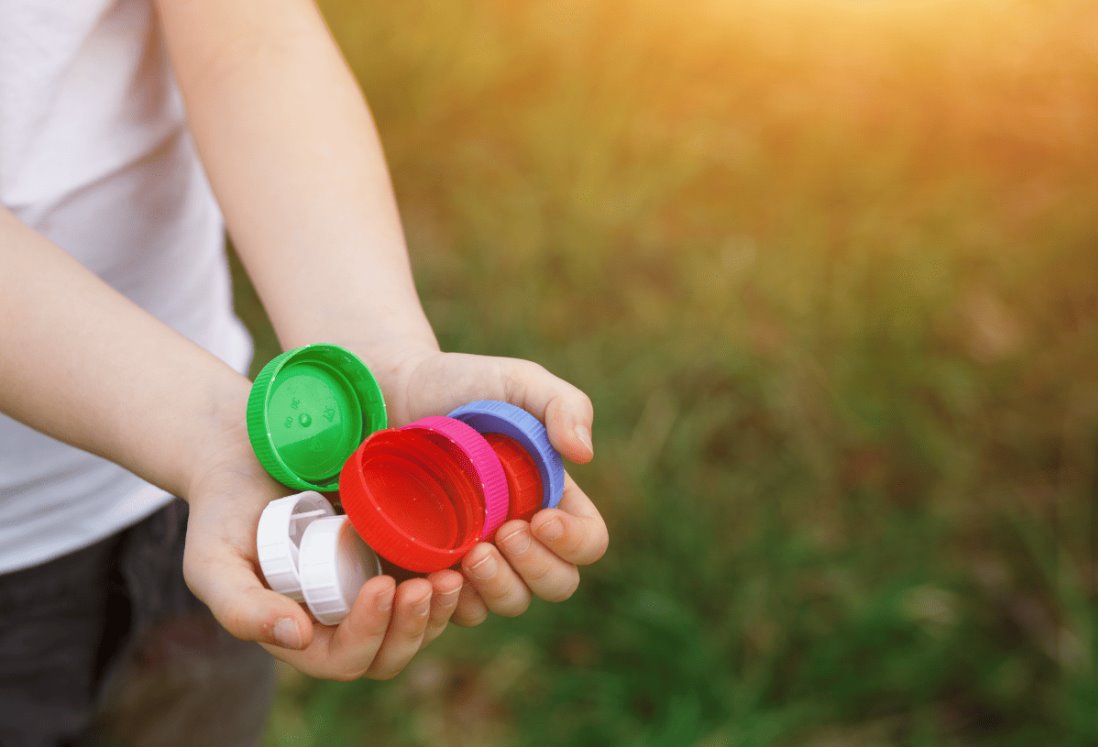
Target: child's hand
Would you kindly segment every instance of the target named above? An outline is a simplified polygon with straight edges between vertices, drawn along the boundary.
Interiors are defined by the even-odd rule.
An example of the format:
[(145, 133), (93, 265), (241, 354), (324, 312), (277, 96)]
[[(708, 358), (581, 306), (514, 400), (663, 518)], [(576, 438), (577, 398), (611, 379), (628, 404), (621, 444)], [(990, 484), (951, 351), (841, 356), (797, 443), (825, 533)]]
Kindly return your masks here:
[(446, 570), (396, 584), (390, 576), (375, 577), (365, 584), (347, 617), (335, 628), (314, 623), (298, 603), (265, 587), (259, 578), (255, 539), (259, 516), (268, 502), (289, 492), (266, 475), (252, 453), (240, 415), (232, 425), (210, 438), (207, 454), (188, 491), (190, 514), (183, 570), (191, 590), (208, 605), (221, 624), (237, 638), (259, 641), (275, 656), (307, 674), (325, 679), (350, 680), (362, 677), (385, 679), (397, 675), (421, 648), (442, 632), (457, 606), (463, 580), (460, 572)]
[[(451, 619), (466, 626), (482, 623), (490, 611), (511, 617), (525, 612), (533, 595), (552, 601), (568, 599), (579, 583), (578, 566), (597, 561), (605, 551), (608, 540), (606, 525), (592, 503), (569, 477), (559, 508), (540, 511), (531, 522), (509, 521), (497, 532), (497, 547), (482, 542), (462, 562), (463, 574), (449, 569), (396, 584), (388, 575), (372, 579), (362, 588), (349, 615), (335, 628), (314, 623), (297, 603), (264, 587), (259, 577), (255, 538), (259, 517), (268, 502), (288, 493), (262, 470), (251, 450), (243, 423), (244, 401), (230, 406), (224, 430), (213, 435), (186, 494), (191, 505), (184, 568), (189, 586), (233, 636), (262, 643), (274, 655), (307, 674), (328, 679), (389, 678), (399, 673), (421, 648), (440, 634)], [(546, 422), (553, 445), (572, 461), (590, 461), (591, 403), (582, 392), (528, 361), (432, 352), (371, 361), (388, 395), (392, 425), (400, 425), (427, 414), (442, 414), (473, 399), (504, 399), (527, 409)]]
[[(444, 414), (469, 401), (480, 399), (504, 400), (526, 409), (545, 422), (553, 445), (570, 461), (582, 463), (592, 460), (591, 428), (593, 417), (591, 401), (583, 392), (534, 363), (522, 360), (429, 351), (415, 351), (375, 360), (395, 426), (426, 415)], [(531, 522), (509, 521), (498, 530), (494, 544), (481, 543), (468, 553), (461, 565), (467, 581), (452, 619), (458, 624), (470, 626), (483, 622), (489, 611), (509, 617), (523, 614), (534, 595), (553, 602), (568, 599), (580, 583), (577, 566), (595, 563), (605, 552), (609, 540), (606, 526), (596, 507), (570, 477), (566, 477), (564, 495), (557, 509), (541, 510)]]
[(577, 566), (593, 564), (603, 556), (608, 543), (608, 533), (603, 519), (591, 501), (570, 477), (566, 476), (564, 495), (557, 509), (542, 509), (529, 523), (517, 520), (505, 523), (497, 533), (495, 544), (481, 543), (467, 555), (462, 564), (463, 573), (471, 583), (464, 586), (453, 620), (459, 625), (472, 626), (483, 622), (489, 611), (506, 616), (517, 616), (526, 611), (533, 595), (552, 602), (565, 601), (575, 592), (580, 580)]

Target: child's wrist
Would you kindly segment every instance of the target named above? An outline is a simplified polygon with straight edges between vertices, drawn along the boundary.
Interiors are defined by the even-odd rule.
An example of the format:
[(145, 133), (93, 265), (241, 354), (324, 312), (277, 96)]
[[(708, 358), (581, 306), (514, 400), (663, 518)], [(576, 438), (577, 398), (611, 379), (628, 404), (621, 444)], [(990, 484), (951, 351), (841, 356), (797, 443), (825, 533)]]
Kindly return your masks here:
[(377, 380), (385, 397), (387, 404), (392, 405), (392, 398), (404, 393), (408, 377), (422, 361), (440, 353), (438, 344), (433, 337), (429, 339), (419, 338), (410, 339), (400, 338), (389, 338), (364, 342), (356, 340), (333, 341), (359, 356), (367, 365)]
[(247, 401), (251, 383), (245, 376), (234, 373), (211, 384), (207, 394), (207, 405), (202, 417), (194, 418), (199, 429), (181, 455), (186, 472), (182, 479), (183, 491), (179, 495), (189, 501), (194, 497), (201, 495), (202, 491), (197, 485), (204, 474), (227, 462), (236, 462), (239, 472), (242, 461), (248, 464), (254, 463), (255, 470), (262, 471), (250, 446), (247, 433), (246, 414)]

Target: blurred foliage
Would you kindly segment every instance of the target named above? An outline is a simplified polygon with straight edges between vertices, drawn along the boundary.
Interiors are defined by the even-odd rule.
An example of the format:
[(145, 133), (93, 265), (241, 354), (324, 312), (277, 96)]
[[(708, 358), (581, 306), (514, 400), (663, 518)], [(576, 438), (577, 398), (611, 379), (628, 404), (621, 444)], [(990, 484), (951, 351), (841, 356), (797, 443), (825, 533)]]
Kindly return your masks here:
[[(985, 745), (1098, 744), (1098, 560), (1098, 5), (1076, 0), (790, 0), (393, 3), (329, 0), (321, 4), (375, 111), (394, 176), (422, 296), (445, 348), (532, 358), (583, 387), (596, 403), (596, 462), (574, 474), (606, 512), (612, 548), (567, 604), (536, 604), (525, 617), (447, 633), (393, 683), (317, 683), (285, 671), (268, 745)], [(265, 359), (275, 344), (243, 282), (238, 297)]]

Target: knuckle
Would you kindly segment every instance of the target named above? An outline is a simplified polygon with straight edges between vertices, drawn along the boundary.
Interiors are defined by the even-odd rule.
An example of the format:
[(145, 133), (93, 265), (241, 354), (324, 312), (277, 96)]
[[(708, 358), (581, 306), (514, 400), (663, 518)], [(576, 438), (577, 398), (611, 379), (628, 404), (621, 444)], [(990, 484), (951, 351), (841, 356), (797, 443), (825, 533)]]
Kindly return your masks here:
[(513, 599), (518, 591), (516, 583), (512, 580), (506, 580), (493, 585), (481, 591), (481, 595), (490, 608), (494, 609), (498, 605), (506, 605)]
[(430, 635), (433, 631), (444, 628), (455, 614), (456, 607), (456, 603), (452, 604), (448, 603), (432, 613), (428, 621), (426, 628), (426, 635)]
[(454, 614), (453, 622), (462, 627), (476, 627), (484, 623), (488, 617), (488, 612), (485, 608), (476, 612), (470, 613)]
[(593, 414), (594, 410), (594, 406), (590, 396), (581, 390), (578, 389), (580, 401), (585, 409), (589, 414)]
[(410, 643), (416, 644), (421, 641), (426, 629), (427, 624), (426, 620), (422, 620), (397, 631), (400, 639)]
[(543, 561), (523, 574), (524, 578), (529, 584), (536, 585), (546, 581), (551, 575), (554, 569), (553, 565), (547, 561)]
[(522, 361), (515, 359), (501, 359), (498, 370), (506, 391), (508, 395), (512, 394), (515, 387), (522, 381), (521, 368)]
[(540, 371), (545, 371), (540, 365), (530, 361), (518, 359), (513, 359), (508, 362), (503, 374), (505, 395), (508, 401), (521, 399), (531, 378), (537, 376)]
[(564, 548), (570, 557), (585, 558), (593, 548), (591, 541), (582, 528), (578, 528), (574, 531), (568, 531), (569, 527), (566, 531), (564, 539)]
[(530, 605), (531, 596), (525, 585), (520, 582), (516, 582), (507, 585), (498, 595), (492, 595), (486, 601), (490, 610), (503, 617), (516, 617), (524, 613)]
[(580, 572), (573, 566), (567, 576), (556, 578), (553, 583), (548, 583), (538, 589), (538, 597), (548, 602), (561, 602), (571, 598), (576, 589), (580, 589)]
[(226, 609), (222, 610), (220, 619), (226, 630), (236, 637), (240, 638), (245, 635), (248, 627), (249, 620), (249, 616), (245, 608), (240, 605), (232, 605)]
[(382, 640), (388, 630), (388, 620), (384, 619), (370, 621), (363, 627), (359, 636), (363, 639), (371, 639)]
[(601, 559), (607, 552), (609, 545), (609, 537), (604, 529), (592, 544), (587, 555), (588, 558), (587, 563), (594, 563)]
[(425, 632), (421, 645), (421, 649), (427, 645), (441, 634), (446, 629), (447, 622), (440, 622), (429, 626)]
[(440, 595), (438, 596), (437, 609), (441, 614), (448, 615), (456, 608), (460, 600), (460, 590), (457, 592), (452, 592)]
[(371, 671), (367, 675), (369, 679), (380, 681), (387, 681), (393, 679), (403, 671), (403, 667), (395, 669), (390, 669), (382, 670), (377, 672)]
[(548, 374), (548, 370), (542, 365), (536, 362), (528, 360), (519, 360), (516, 367), (516, 371), (524, 377), (538, 376)]
[(567, 600), (573, 596), (579, 587), (580, 579), (578, 573), (573, 573), (565, 583), (559, 586), (549, 589), (547, 593), (541, 597), (550, 602), (562, 602)]
[(530, 598), (526, 598), (512, 602), (498, 609), (492, 610), (502, 617), (514, 618), (520, 616), (526, 612), (530, 605)]

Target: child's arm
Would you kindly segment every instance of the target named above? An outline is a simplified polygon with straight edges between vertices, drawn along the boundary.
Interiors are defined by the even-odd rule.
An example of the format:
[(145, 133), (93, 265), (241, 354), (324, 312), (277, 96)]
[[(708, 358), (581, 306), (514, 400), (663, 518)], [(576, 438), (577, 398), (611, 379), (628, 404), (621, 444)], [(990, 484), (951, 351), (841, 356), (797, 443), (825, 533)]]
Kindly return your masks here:
[(251, 382), (117, 293), (75, 260), (0, 207), (0, 263), (4, 268), (5, 287), (0, 301), (0, 411), (54, 437), (113, 461), (191, 503), (185, 563), (189, 582), (223, 624), (237, 636), (279, 646), (275, 651), (294, 655), (301, 670), (323, 677), (388, 676), (400, 670), (425, 642), (442, 631), (456, 607), (462, 576), (450, 570), (395, 585), (389, 577), (369, 580), (347, 619), (338, 628), (314, 627), (298, 603), (264, 588), (256, 575), (255, 530), (263, 505), (288, 491), (264, 474), (249, 447), (243, 415)]
[(0, 411), (53, 437), (116, 462), (175, 495), (189, 496), (194, 464), (202, 463), (209, 434), (225, 430), (233, 416), (240, 421), (249, 387), (248, 380), (117, 293), (85, 267), (0, 207), (0, 264), (4, 269), (4, 288), (0, 298)]
[[(568, 458), (581, 462), (590, 460), (591, 403), (581, 391), (527, 361), (441, 353), (421, 309), (409, 271), (404, 240), (380, 146), (367, 106), (313, 3), (306, 0), (159, 0), (158, 7), (196, 142), (235, 243), (285, 347), (316, 341), (335, 341), (361, 354), (378, 376), (397, 424), (425, 414), (438, 414), (473, 398), (507, 399), (544, 418), (555, 446)], [(501, 614), (521, 614), (533, 593), (553, 600), (567, 597), (579, 582), (576, 565), (595, 561), (606, 548), (606, 526), (590, 501), (570, 482), (561, 510), (544, 511), (535, 518), (532, 542), (529, 525), (517, 521), (499, 530), (504, 553), (487, 544), (474, 549), (463, 564), (473, 587), (466, 586), (455, 620), (474, 624), (490, 609)]]
[(356, 343), (365, 354), (383, 345), (405, 349), (438, 350), (434, 335), (422, 311), (412, 281), (403, 234), (381, 148), (366, 104), (314, 5), (308, 0), (159, 0), (158, 7), (175, 72), (184, 95), (190, 129), (240, 255), (285, 348), (324, 340)]

